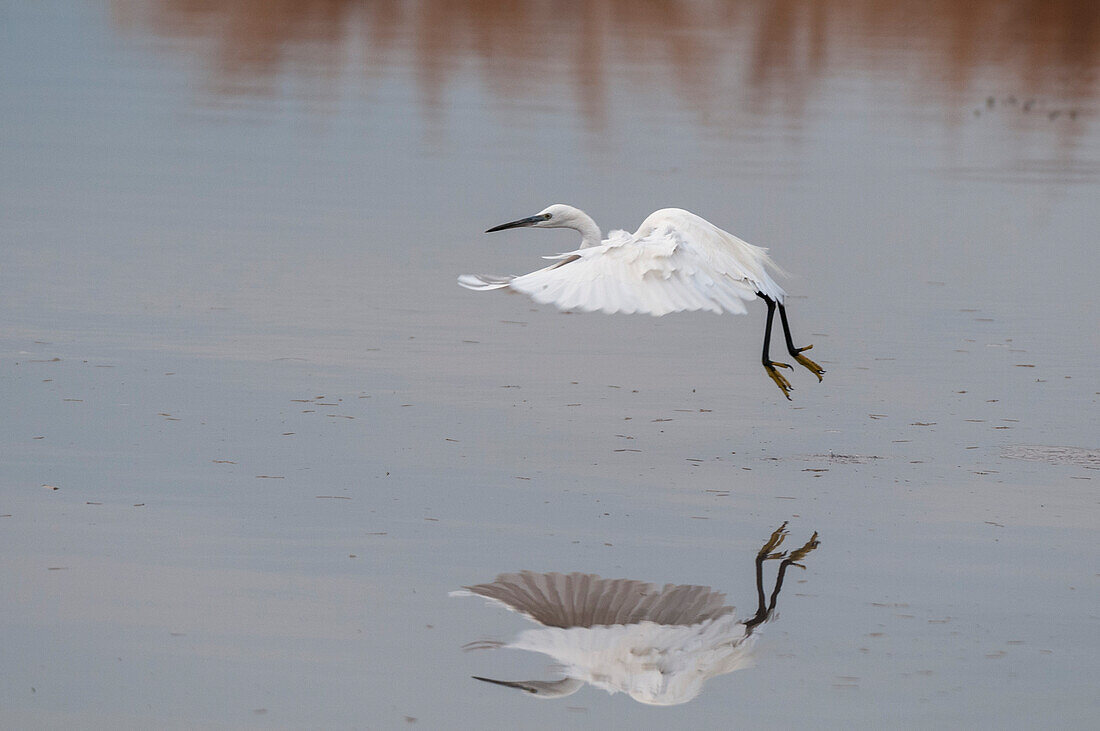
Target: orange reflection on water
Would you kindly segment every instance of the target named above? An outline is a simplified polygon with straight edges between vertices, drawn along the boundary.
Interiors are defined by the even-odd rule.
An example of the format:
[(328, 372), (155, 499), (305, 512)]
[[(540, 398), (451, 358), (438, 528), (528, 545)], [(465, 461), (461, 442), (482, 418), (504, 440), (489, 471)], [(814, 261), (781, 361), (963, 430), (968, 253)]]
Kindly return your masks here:
[(118, 27), (180, 41), (205, 59), (210, 88), (217, 94), (254, 95), (272, 94), (281, 75), (303, 75), (331, 86), (335, 77), (350, 70), (370, 77), (404, 65), (414, 70), (422, 102), (435, 105), (458, 72), (472, 69), (492, 92), (505, 98), (537, 98), (540, 92), (565, 84), (584, 118), (597, 124), (605, 113), (611, 84), (669, 94), (692, 107), (705, 120), (734, 104), (798, 115), (826, 77), (854, 73), (911, 89), (910, 93), (985, 99), (985, 92), (1052, 98), (1069, 105), (1087, 104), (1095, 98), (1100, 57), (1100, 11), (1094, 0), (926, 0), (918, 4), (883, 0), (746, 0), (739, 2), (600, 0), (575, 3), (547, 3), (530, 0), (451, 2), (377, 0), (113, 0), (113, 14)]

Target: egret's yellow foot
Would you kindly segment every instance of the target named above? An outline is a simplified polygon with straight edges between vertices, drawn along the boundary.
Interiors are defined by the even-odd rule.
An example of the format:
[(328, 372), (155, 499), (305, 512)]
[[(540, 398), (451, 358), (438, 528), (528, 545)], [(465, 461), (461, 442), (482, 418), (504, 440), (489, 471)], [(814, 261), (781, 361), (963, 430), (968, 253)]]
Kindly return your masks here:
[(816, 530), (810, 540), (800, 548), (791, 552), (787, 560), (789, 564), (797, 566), (804, 569), (804, 566), (796, 562), (801, 560), (813, 550), (819, 546), (818, 535)]
[(802, 352), (812, 349), (812, 344), (798, 349), (790, 354), (798, 362), (817, 376), (820, 383), (823, 379), (822, 377), (825, 371), (819, 364), (805, 356), (801, 355)]
[(776, 559), (786, 557), (786, 552), (774, 552), (781, 545), (788, 534), (786, 530), (787, 522), (785, 521), (781, 526), (772, 533), (769, 539), (760, 550), (758, 553), (758, 559)]
[(781, 390), (788, 400), (791, 400), (789, 393), (793, 388), (785, 376), (779, 373), (776, 369), (778, 367), (793, 369), (789, 364), (768, 361), (763, 364), (769, 376)]

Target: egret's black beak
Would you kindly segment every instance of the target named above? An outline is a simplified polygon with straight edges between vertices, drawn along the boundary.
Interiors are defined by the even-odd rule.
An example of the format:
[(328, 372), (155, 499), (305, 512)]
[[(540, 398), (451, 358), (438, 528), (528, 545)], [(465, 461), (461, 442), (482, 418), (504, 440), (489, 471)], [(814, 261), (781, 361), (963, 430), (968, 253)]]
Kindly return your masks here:
[(536, 223), (545, 220), (549, 217), (540, 216), (536, 215), (499, 225), (486, 230), (486, 233), (496, 232), (499, 231), (519, 227), (530, 226)]
[(524, 690), (528, 692), (535, 692), (535, 690), (528, 684), (522, 681), (508, 681), (498, 680), (477, 676), (470, 676), (474, 679), (485, 682)]

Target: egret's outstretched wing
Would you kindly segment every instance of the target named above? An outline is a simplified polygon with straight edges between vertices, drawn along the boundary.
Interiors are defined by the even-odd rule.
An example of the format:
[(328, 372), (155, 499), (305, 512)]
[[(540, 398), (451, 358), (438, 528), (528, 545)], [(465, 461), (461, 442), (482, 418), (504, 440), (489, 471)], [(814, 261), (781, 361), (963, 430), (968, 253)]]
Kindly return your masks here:
[(741, 281), (778, 302), (783, 303), (785, 293), (768, 272), (769, 267), (776, 272), (783, 273), (772, 261), (765, 248), (753, 245), (718, 227), (698, 215), (679, 208), (665, 208), (652, 213), (642, 223), (635, 235), (639, 239), (645, 239), (663, 230), (672, 231), (710, 271), (733, 280)]
[(623, 625), (650, 622), (660, 625), (692, 625), (732, 613), (733, 607), (725, 605), (725, 595), (708, 587), (669, 584), (661, 588), (656, 585), (627, 579), (604, 579), (596, 575), (576, 573), (567, 574), (525, 572), (501, 574), (491, 583), (465, 587), (465, 591), (452, 593), (459, 595), (478, 595), (497, 602), (544, 626), (564, 628)]
[(553, 304), (564, 310), (599, 311), (606, 313), (640, 313), (658, 316), (677, 311), (746, 312), (744, 301), (756, 298), (751, 285), (725, 277), (710, 269), (675, 232), (662, 229), (641, 240), (623, 232), (613, 232), (605, 244), (559, 255), (563, 260), (556, 265), (514, 278), (508, 286), (531, 297), (541, 304)]
[(745, 302), (754, 300), (758, 291), (781, 302), (785, 294), (765, 270), (770, 261), (765, 250), (743, 242), (693, 214), (677, 209), (665, 209), (650, 216), (635, 235), (615, 230), (603, 244), (559, 255), (557, 264), (513, 279), (464, 277), (459, 281), (470, 288), (494, 288), (506, 286), (528, 295), (538, 302), (572, 310), (651, 314), (657, 317), (671, 312), (704, 310), (714, 312), (745, 313)]

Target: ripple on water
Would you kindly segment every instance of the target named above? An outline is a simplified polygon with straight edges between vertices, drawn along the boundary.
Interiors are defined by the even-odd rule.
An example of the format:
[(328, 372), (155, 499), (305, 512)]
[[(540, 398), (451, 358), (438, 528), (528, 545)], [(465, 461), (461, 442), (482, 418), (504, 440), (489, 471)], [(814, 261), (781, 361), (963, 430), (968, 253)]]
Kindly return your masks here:
[(1002, 452), (1002, 456), (1007, 458), (1046, 462), (1052, 464), (1073, 465), (1096, 469), (1100, 469), (1100, 450), (1065, 446), (1017, 445), (1005, 448)]

